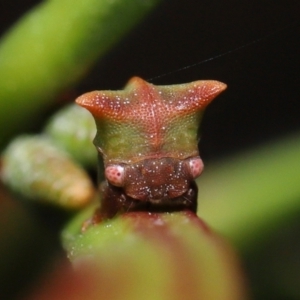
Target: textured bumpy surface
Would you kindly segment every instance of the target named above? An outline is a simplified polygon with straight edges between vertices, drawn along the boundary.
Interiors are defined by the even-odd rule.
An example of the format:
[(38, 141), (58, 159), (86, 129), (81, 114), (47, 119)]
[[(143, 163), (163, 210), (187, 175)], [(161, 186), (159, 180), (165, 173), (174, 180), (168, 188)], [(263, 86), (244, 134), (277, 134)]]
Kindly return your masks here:
[(220, 93), (226, 88), (226, 84), (216, 81), (196, 81), (191, 83), (166, 86), (155, 86), (146, 82), (140, 78), (134, 77), (129, 82), (123, 91), (96, 91), (84, 94), (76, 100), (78, 104), (88, 109), (95, 118), (98, 130), (95, 140), (95, 145), (101, 149), (105, 163), (123, 162), (127, 163), (136, 162), (142, 159), (168, 157), (182, 159), (193, 156), (198, 155), (197, 140), (197, 132), (203, 109)]
[(197, 208), (197, 187), (194, 181), (201, 173), (203, 169), (203, 163), (199, 155), (198, 146), (198, 129), (204, 108), (220, 93), (225, 89), (226, 85), (220, 82), (210, 80), (167, 86), (155, 86), (135, 76), (129, 82), (123, 91), (96, 91), (85, 94), (77, 98), (76, 102), (90, 111), (94, 117), (97, 127), (97, 132), (94, 143), (104, 160), (105, 174), (107, 181), (101, 184), (102, 198), (102, 204), (95, 222), (105, 218), (110, 218), (119, 213), (138, 210), (151, 211), (169, 211), (189, 209), (195, 212)]

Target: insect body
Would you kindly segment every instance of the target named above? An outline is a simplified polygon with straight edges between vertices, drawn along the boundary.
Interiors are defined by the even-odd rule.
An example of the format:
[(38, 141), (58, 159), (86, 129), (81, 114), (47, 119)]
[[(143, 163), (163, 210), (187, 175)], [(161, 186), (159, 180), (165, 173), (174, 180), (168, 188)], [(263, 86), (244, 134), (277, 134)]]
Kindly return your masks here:
[(100, 184), (103, 198), (100, 210), (100, 218), (109, 218), (120, 212), (132, 210), (160, 210), (158, 211), (189, 209), (195, 211), (197, 206), (197, 188), (194, 179), (200, 175), (203, 169), (203, 164), (198, 151), (198, 129), (204, 108), (220, 93), (226, 88), (226, 84), (216, 81), (196, 81), (191, 83), (166, 86), (155, 86), (137, 77), (133, 77), (122, 91), (96, 91), (85, 94), (77, 98), (76, 102), (90, 111), (96, 120), (97, 132), (94, 143), (100, 155), (100, 163), (104, 163), (106, 181)]

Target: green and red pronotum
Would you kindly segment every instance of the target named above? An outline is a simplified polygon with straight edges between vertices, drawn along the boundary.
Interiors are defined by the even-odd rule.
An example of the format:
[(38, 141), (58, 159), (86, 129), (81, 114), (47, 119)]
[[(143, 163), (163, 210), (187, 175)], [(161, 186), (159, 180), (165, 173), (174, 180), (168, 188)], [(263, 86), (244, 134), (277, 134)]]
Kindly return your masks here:
[(123, 91), (95, 91), (80, 96), (76, 101), (79, 105), (88, 109), (96, 120), (97, 132), (94, 143), (100, 155), (100, 164), (104, 163), (105, 182), (101, 183), (102, 199), (101, 207), (94, 219), (95, 220), (110, 218), (118, 213), (138, 210), (149, 211), (169, 211), (189, 209), (196, 213), (197, 205), (197, 187), (194, 180), (202, 173), (203, 163), (199, 155), (198, 146), (198, 129), (203, 110), (210, 102), (214, 98), (226, 88), (226, 84), (216, 81), (196, 81), (191, 83), (166, 86), (156, 86), (134, 76), (129, 82)]
[[(212, 99), (225, 89), (226, 85), (220, 82), (211, 80), (166, 86), (156, 86), (134, 76), (123, 91), (96, 91), (85, 94), (77, 98), (76, 102), (90, 111), (95, 119), (97, 130), (94, 142), (99, 154), (99, 171), (101, 198), (101, 205), (91, 222), (96, 223), (101, 219), (111, 218), (117, 214), (132, 211), (175, 211), (189, 209), (196, 213), (197, 205), (197, 188), (194, 179), (200, 175), (203, 169), (203, 163), (198, 152), (198, 128), (204, 109)], [(91, 149), (91, 141), (95, 133), (94, 122), (82, 108), (72, 106), (60, 113), (48, 123), (42, 135), (19, 137), (8, 147), (3, 156), (2, 177), (5, 182), (17, 191), (31, 198), (42, 199), (68, 208), (79, 208), (90, 202), (96, 192), (80, 164), (90, 166), (97, 163), (94, 157), (96, 151)]]

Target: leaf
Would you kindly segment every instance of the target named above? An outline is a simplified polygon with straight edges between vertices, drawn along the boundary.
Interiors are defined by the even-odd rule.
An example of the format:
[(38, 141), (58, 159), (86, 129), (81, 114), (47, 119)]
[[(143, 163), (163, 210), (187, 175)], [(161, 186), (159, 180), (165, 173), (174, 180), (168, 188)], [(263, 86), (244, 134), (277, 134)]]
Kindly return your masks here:
[(6, 184), (19, 193), (28, 198), (49, 203), (60, 206), (66, 209), (79, 209), (91, 202), (94, 198), (96, 192), (92, 182), (87, 173), (77, 164), (62, 150), (57, 147), (53, 141), (46, 137), (41, 135), (35, 136), (20, 136), (13, 140), (2, 155), (1, 178)]
[(300, 135), (294, 135), (260, 147), (253, 151), (246, 152), (221, 162), (206, 166), (205, 171), (198, 181), (199, 193), (199, 204), (198, 215), (202, 218), (215, 230), (227, 238), (242, 251), (250, 252), (254, 247), (259, 247), (266, 237), (275, 232), (299, 210), (300, 204), (300, 186), (299, 182), (300, 172)]
[(112, 1), (98, 0), (73, 1), (68, 0), (50, 0), (42, 3), (23, 17), (3, 38), (0, 47), (0, 112), (1, 128), (6, 128), (1, 134), (0, 150), (12, 134), (25, 130), (39, 114), (44, 107), (52, 101), (64, 89), (72, 85), (85, 75), (90, 66), (123, 36), (157, 4), (160, 0), (116, 0)]
[(93, 140), (96, 134), (96, 128), (94, 119), (86, 110), (74, 104), (72, 104), (60, 110), (54, 115), (51, 117), (46, 126), (44, 132), (48, 136), (61, 148), (66, 152), (78, 163), (79, 163), (85, 167), (95, 169), (97, 165), (97, 152), (93, 144)]

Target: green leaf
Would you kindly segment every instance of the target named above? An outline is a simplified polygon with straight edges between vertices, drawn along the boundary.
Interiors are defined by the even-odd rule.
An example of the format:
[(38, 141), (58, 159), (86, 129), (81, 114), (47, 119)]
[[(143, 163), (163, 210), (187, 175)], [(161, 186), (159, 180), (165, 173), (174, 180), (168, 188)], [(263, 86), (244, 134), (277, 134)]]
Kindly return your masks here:
[(282, 224), (290, 219), (300, 207), (300, 186), (299, 182), (300, 174), (300, 138), (298, 134), (253, 150), (212, 165), (208, 165), (198, 181), (199, 193), (199, 205), (198, 214), (213, 228), (231, 241), (239, 248), (244, 251), (250, 251), (254, 247), (258, 247), (267, 236), (279, 229)]
[(76, 82), (85, 75), (89, 67), (100, 57), (153, 8), (160, 0), (116, 0), (112, 1), (102, 0), (50, 0), (42, 3), (26, 15), (4, 36), (0, 45), (0, 112), (1, 128), (6, 128), (2, 132), (0, 142), (0, 149), (7, 141), (11, 135), (27, 128), (38, 115), (40, 111), (56, 97), (62, 90)]
[(2, 156), (1, 179), (15, 191), (30, 199), (40, 201), (44, 201), (53, 205), (57, 205), (66, 209), (76, 209), (81, 208), (92, 201), (96, 192), (92, 182), (87, 173), (79, 165), (72, 161), (68, 154), (56, 146), (52, 140), (42, 135), (35, 136), (20, 136), (12, 141), (6, 149)]
[(44, 131), (56, 144), (66, 152), (77, 162), (85, 167), (95, 169), (97, 165), (97, 150), (93, 144), (93, 140), (96, 134), (96, 127), (94, 119), (89, 112), (75, 104), (72, 104), (60, 110), (54, 115), (50, 119), (47, 124)]

